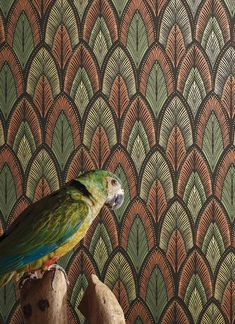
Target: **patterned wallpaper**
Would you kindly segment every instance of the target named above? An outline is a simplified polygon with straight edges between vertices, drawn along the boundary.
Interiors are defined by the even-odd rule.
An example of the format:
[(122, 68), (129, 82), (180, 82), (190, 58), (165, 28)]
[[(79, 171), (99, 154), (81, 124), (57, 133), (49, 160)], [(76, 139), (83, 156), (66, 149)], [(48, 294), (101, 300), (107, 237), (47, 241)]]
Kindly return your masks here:
[[(69, 293), (69, 317), (71, 323), (83, 323), (84, 319), (77, 309), (91, 273), (96, 273), (115, 293), (125, 313), (128, 323), (180, 323), (234, 323), (235, 319), (235, 148), (234, 121), (235, 107), (235, 2), (228, 0), (122, 0), (0, 0), (0, 234), (30, 204), (53, 191), (81, 172), (95, 168), (108, 168), (122, 178), (126, 194), (123, 206), (115, 213), (105, 208), (94, 222), (82, 244), (60, 261), (67, 271), (70, 282)], [(13, 282), (0, 291), (0, 323), (21, 323), (22, 319)]]

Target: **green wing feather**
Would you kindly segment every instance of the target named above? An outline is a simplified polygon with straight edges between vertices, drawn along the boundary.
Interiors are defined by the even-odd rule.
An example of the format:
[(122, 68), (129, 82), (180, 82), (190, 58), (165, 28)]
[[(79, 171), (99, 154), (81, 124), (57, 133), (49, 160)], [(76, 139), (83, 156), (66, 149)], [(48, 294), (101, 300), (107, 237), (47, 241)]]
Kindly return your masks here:
[(73, 187), (68, 187), (58, 191), (50, 196), (43, 199), (25, 210), (19, 219), (0, 241), (0, 275), (20, 269), (38, 259), (49, 254), (65, 243), (79, 228), (89, 211), (87, 204), (80, 199), (76, 200), (72, 199), (70, 194), (75, 190)]

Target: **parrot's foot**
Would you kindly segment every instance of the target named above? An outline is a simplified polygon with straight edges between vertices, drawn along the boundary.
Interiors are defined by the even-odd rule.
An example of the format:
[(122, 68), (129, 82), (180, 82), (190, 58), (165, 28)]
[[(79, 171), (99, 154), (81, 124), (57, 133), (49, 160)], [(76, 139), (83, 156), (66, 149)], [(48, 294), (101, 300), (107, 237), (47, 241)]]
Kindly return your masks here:
[[(61, 266), (57, 264), (54, 264), (50, 266), (50, 268), (49, 266), (47, 270), (50, 271), (54, 271), (58, 270), (62, 271), (65, 277), (67, 284), (68, 286), (69, 284), (69, 282), (67, 274), (63, 267), (61, 267)], [(55, 290), (53, 284), (53, 280), (52, 282), (52, 286), (53, 290)]]

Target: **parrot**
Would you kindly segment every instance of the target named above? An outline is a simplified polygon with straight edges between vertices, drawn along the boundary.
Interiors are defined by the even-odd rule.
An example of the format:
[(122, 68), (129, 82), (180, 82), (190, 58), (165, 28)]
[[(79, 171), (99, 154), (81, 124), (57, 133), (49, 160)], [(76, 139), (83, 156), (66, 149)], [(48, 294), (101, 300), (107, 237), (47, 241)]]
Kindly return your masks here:
[(28, 273), (33, 273), (37, 271), (47, 271), (50, 267), (56, 263), (58, 259), (75, 247), (85, 235), (90, 225), (94, 219), (99, 213), (104, 204), (113, 209), (118, 208), (122, 205), (124, 198), (124, 191), (122, 188), (120, 179), (114, 173), (104, 170), (97, 169), (85, 173), (70, 181), (56, 191), (29, 206), (20, 214), (16, 220), (0, 238), (0, 288), (14, 277), (21, 278)]

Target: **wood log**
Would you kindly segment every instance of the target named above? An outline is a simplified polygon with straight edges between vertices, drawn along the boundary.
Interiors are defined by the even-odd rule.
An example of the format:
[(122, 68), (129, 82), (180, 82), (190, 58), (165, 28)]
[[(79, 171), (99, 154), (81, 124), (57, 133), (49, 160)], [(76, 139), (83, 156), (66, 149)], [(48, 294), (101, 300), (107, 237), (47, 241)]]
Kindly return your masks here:
[(45, 272), (44, 276), (40, 279), (28, 279), (23, 285), (20, 289), (20, 297), (21, 305), (24, 316), (24, 320), (26, 324), (67, 324), (67, 281), (63, 272), (59, 269), (53, 269), (53, 270)]
[(88, 283), (88, 287), (85, 292), (82, 300), (78, 307), (79, 309), (86, 318), (89, 324), (124, 324), (126, 323), (123, 311), (116, 298), (112, 292), (105, 284), (100, 281), (96, 275), (92, 274)]

